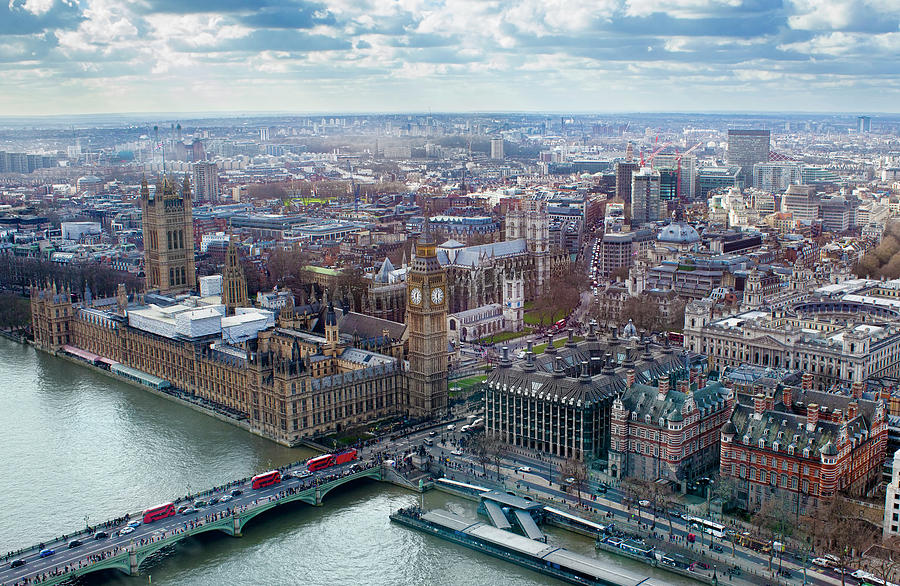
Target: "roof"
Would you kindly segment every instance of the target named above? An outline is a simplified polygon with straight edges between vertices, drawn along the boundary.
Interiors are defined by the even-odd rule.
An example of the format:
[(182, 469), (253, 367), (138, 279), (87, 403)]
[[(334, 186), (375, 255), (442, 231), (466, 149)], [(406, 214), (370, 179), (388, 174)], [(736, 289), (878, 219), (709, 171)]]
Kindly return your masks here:
[(384, 330), (388, 330), (388, 336), (395, 340), (401, 339), (405, 333), (406, 329), (406, 324), (359, 313), (349, 312), (342, 312), (342, 316), (339, 320), (339, 332), (344, 335), (358, 336), (364, 339), (377, 338), (384, 335)]
[(526, 239), (516, 239), (468, 247), (447, 249), (442, 247), (437, 250), (437, 256), (441, 265), (451, 265), (475, 267), (481, 264), (483, 260), (495, 257), (504, 257), (523, 254), (527, 251)]
[(674, 222), (664, 227), (661, 231), (657, 238), (660, 242), (684, 244), (694, 243), (700, 241), (700, 237), (697, 231), (691, 226), (683, 222)]

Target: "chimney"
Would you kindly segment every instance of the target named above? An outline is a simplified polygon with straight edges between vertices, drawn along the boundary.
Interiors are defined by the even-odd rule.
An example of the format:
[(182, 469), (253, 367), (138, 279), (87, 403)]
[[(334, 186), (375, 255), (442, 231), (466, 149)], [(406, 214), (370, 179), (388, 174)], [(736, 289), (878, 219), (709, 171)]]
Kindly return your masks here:
[(765, 394), (765, 406), (766, 410), (774, 410), (775, 401), (774, 392), (768, 391)]
[(593, 340), (596, 336), (596, 329), (597, 325), (596, 321), (592, 320), (591, 320), (589, 324), (589, 337)]
[(862, 399), (862, 394), (865, 389), (865, 383), (862, 381), (856, 381), (852, 383), (851, 389), (852, 395), (855, 399)]
[(691, 383), (689, 379), (682, 379), (677, 381), (677, 388), (679, 392), (687, 394), (689, 392)]
[(766, 400), (765, 395), (761, 393), (757, 393), (754, 397), (753, 401), (754, 405), (754, 412), (757, 417), (757, 419), (761, 417), (765, 410)]
[(802, 390), (813, 390), (813, 377), (812, 373), (804, 372), (802, 376)]
[(527, 352), (533, 352), (533, 341), (531, 340), (530, 339), (527, 343)]
[(813, 432), (818, 424), (819, 416), (819, 405), (815, 403), (810, 403), (807, 407), (807, 431)]
[(589, 370), (589, 365), (588, 361), (581, 361), (581, 372), (579, 380), (582, 382), (591, 382), (591, 376)]
[(566, 344), (567, 347), (572, 347), (576, 346), (576, 344), (574, 338), (574, 331), (571, 327), (568, 331), (568, 338)]
[(854, 401), (848, 404), (847, 409), (847, 416), (850, 421), (858, 415), (858, 403)]
[(791, 387), (785, 386), (782, 391), (782, 402), (786, 409), (790, 411), (792, 407), (792, 391)]
[(631, 388), (635, 383), (635, 378), (636, 374), (633, 369), (629, 369), (626, 373), (626, 383), (628, 388)]
[(698, 372), (697, 379), (697, 389), (699, 390), (704, 388), (707, 386), (707, 382), (705, 373), (701, 372)]
[(554, 360), (554, 376), (559, 378), (565, 376), (565, 372), (563, 368), (563, 361), (562, 357), (557, 356)]
[[(661, 377), (658, 381), (658, 386), (659, 394), (663, 397), (667, 395), (669, 388), (669, 381), (668, 377)], [(634, 374), (634, 370), (629, 370), (629, 373)]]

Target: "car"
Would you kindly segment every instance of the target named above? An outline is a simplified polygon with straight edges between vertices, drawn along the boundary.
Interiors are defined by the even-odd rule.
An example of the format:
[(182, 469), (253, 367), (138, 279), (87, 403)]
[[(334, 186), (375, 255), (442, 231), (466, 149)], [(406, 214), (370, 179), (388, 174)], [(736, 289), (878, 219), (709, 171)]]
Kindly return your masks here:
[(530, 473), (534, 470), (528, 466), (522, 466), (518, 468), (517, 467), (517, 472), (526, 473)]
[(446, 426), (447, 431), (453, 431), (455, 430), (455, 426), (454, 424), (450, 424)]
[(576, 481), (574, 477), (568, 477), (565, 479), (565, 483), (568, 484), (572, 484)]
[(435, 437), (437, 434), (437, 432), (433, 430), (431, 431), (430, 431), (428, 435), (431, 437)]
[(604, 494), (608, 491), (609, 487), (606, 483), (602, 482), (599, 482), (597, 486), (597, 493), (600, 494)]
[(128, 524), (128, 527), (134, 528), (135, 529), (139, 527), (140, 527), (141, 523), (140, 521), (133, 521)]
[(39, 558), (45, 558), (51, 556), (55, 554), (55, 551), (52, 549), (42, 549), (39, 554)]
[(184, 515), (188, 515), (193, 514), (199, 512), (198, 510), (192, 507), (188, 507), (180, 514)]
[(455, 456), (462, 456), (463, 454), (463, 452), (462, 451), (457, 449), (452, 451), (451, 454)]
[(226, 503), (233, 499), (234, 498), (230, 495), (226, 494), (227, 495), (224, 495), (218, 499), (220, 503)]
[(207, 502), (202, 500), (198, 500), (193, 502), (193, 507), (197, 509), (202, 508), (207, 506)]
[(71, 549), (77, 548), (83, 544), (82, 541), (76, 539), (68, 543), (68, 548)]
[(792, 572), (791, 572), (787, 569), (781, 568), (778, 572), (779, 575), (785, 578), (792, 578), (793, 576)]
[(649, 500), (641, 499), (643, 500), (639, 500), (639, 505), (642, 507), (649, 507), (651, 504)]
[(26, 560), (22, 559), (16, 559), (10, 563), (10, 568), (15, 568), (20, 567), (26, 564)]
[(306, 478), (313, 475), (309, 470), (303, 470), (297, 474), (297, 477), (301, 479)]
[(242, 495), (242, 490), (238, 489), (233, 489), (230, 493), (232, 497), (236, 497)]
[(129, 534), (135, 531), (135, 527), (128, 526), (119, 531), (119, 535), (121, 536)]
[(718, 544), (714, 544), (713, 546), (712, 544), (712, 550), (716, 552), (723, 552), (723, 548), (722, 546)]
[(178, 514), (181, 514), (190, 507), (187, 505), (183, 505), (178, 508), (177, 511)]
[(216, 496), (214, 496), (209, 499), (208, 504), (211, 506), (217, 504), (219, 501), (220, 503), (220, 498)]
[(95, 533), (93, 538), (96, 540), (105, 539), (109, 537), (108, 533), (104, 531), (98, 531)]

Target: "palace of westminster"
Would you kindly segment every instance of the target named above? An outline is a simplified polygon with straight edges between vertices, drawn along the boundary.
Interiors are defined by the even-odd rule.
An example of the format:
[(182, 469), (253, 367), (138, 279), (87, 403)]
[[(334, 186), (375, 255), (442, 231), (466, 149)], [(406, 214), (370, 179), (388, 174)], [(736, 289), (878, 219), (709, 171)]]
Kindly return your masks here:
[(91, 362), (117, 376), (209, 404), (244, 422), (252, 432), (290, 446), (304, 438), (335, 432), (392, 416), (404, 416), (417, 419), (439, 416), (448, 410), (448, 312), (447, 276), (427, 233), (419, 242), (408, 275), (406, 324), (348, 311), (324, 299), (296, 307), (290, 294), (271, 307), (254, 307), (249, 304), (245, 279), (234, 243), (229, 246), (222, 275), (197, 278), (194, 263), (190, 183), (186, 180), (180, 189), (171, 178), (160, 179), (153, 194), (145, 181), (140, 189), (147, 291), (127, 292), (121, 284), (115, 298), (93, 299), (88, 290), (74, 303), (72, 292), (51, 284), (31, 289), (31, 308), (35, 345), (47, 351)]

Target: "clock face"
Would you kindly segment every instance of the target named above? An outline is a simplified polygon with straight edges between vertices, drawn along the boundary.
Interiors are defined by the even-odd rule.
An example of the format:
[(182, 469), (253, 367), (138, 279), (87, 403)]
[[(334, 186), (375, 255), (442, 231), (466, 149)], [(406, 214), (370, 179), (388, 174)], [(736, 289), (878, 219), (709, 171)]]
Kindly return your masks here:
[(441, 304), (444, 298), (444, 293), (442, 288), (438, 287), (433, 289), (431, 295), (431, 299), (432, 303), (437, 304)]
[(417, 305), (421, 304), (422, 298), (422, 290), (417, 287), (411, 290), (410, 295), (410, 300), (412, 304)]

